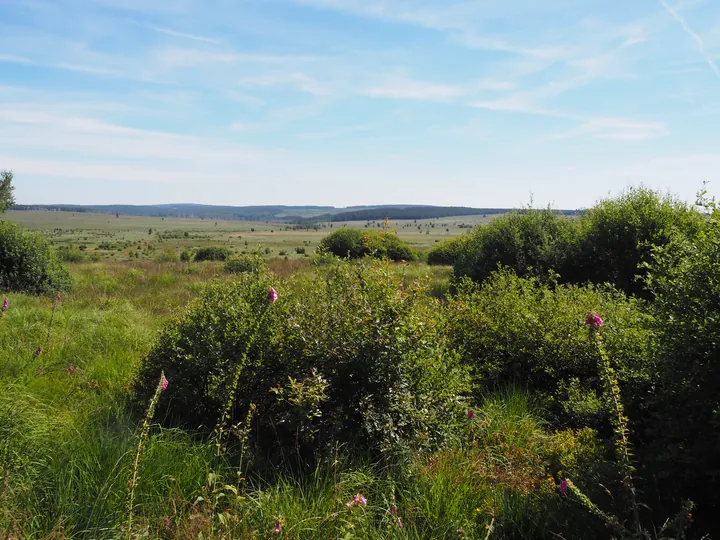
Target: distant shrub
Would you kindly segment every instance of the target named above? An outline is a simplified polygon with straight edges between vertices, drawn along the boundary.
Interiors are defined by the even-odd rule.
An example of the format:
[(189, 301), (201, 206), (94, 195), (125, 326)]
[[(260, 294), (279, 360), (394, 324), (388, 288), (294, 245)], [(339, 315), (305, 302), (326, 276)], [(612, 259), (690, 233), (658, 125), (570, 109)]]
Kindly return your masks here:
[(178, 255), (174, 249), (169, 247), (164, 249), (159, 253), (155, 257), (155, 261), (161, 263), (171, 263), (178, 262), (180, 259)]
[(224, 268), (225, 272), (238, 274), (241, 273), (252, 272), (256, 273), (260, 272), (263, 267), (264, 263), (262, 256), (259, 254), (249, 254), (228, 260), (225, 264)]
[(469, 237), (465, 235), (447, 239), (440, 242), (427, 252), (427, 262), (431, 265), (454, 265), (458, 258), (465, 249), (465, 245), (468, 241)]
[(568, 257), (568, 246), (573, 245), (576, 227), (569, 219), (550, 210), (530, 210), (515, 212), (497, 217), (487, 225), (477, 227), (465, 242), (458, 246), (454, 269), (457, 276), (466, 276), (479, 282), (489, 277), (500, 265), (511, 269), (521, 276), (543, 276), (550, 270), (562, 273)]
[(596, 283), (609, 282), (629, 294), (646, 295), (643, 281), (635, 277), (644, 275), (645, 271), (640, 265), (651, 261), (653, 247), (667, 244), (676, 232), (687, 238), (694, 238), (705, 226), (705, 220), (702, 215), (677, 198), (641, 187), (630, 189), (617, 197), (601, 201), (582, 216), (578, 224), (580, 228), (576, 250), (563, 278), (573, 282), (590, 281)]
[(354, 259), (361, 258), (365, 256), (385, 257), (395, 261), (403, 260), (407, 261), (416, 260), (417, 256), (404, 241), (399, 238), (396, 234), (391, 232), (365, 231), (358, 229), (343, 228), (335, 231), (326, 236), (319, 244), (319, 250), (330, 253), (339, 257)]
[(68, 262), (75, 263), (81, 262), (85, 260), (85, 255), (81, 250), (67, 246), (61, 246), (57, 251), (57, 255), (59, 259), (64, 262)]
[(295, 250), (297, 254), (301, 254), (303, 255), (306, 253), (306, 249), (303, 247), (296, 247)]
[(190, 250), (186, 249), (181, 252), (180, 256), (180, 260), (184, 262), (188, 262), (192, 260), (193, 256), (192, 252)]
[(588, 312), (600, 312), (606, 323), (602, 330), (606, 347), (630, 396), (634, 389), (646, 382), (651, 339), (648, 316), (643, 313), (639, 301), (627, 300), (623, 293), (591, 286), (587, 287), (544, 283), (536, 278), (520, 278), (506, 270), (494, 274), (480, 286), (466, 280), (460, 284), (457, 299), (448, 304), (448, 335), (452, 347), (460, 352), (464, 361), (473, 371), (476, 397), (480, 397), (490, 390), (516, 384), (542, 395), (547, 399), (550, 412), (559, 423), (575, 426), (596, 425), (604, 413), (598, 395), (597, 349), (588, 338), (584, 318)]
[(196, 250), (194, 258), (195, 261), (225, 261), (232, 255), (232, 251), (229, 248), (216, 246), (212, 246), (208, 247), (203, 247)]
[[(350, 442), (357, 453), (409, 445), (433, 446), (454, 435), (456, 422), (461, 421), (458, 397), (468, 390), (465, 372), (459, 365), (457, 355), (443, 345), (439, 326), (424, 323), (436, 310), (436, 302), (419, 290), (403, 289), (398, 279), (364, 265), (358, 266), (337, 262), (319, 267), (317, 272), (296, 277), (293, 283), (280, 282), (266, 274), (244, 273), (233, 283), (212, 283), (185, 314), (168, 322), (155, 347), (144, 360), (135, 386), (141, 399), (149, 399), (161, 369), (173, 383), (167, 390), (168, 398), (160, 401), (157, 417), (174, 424), (211, 429), (226, 398), (228, 380), (238, 367), (243, 370), (232, 416), (244, 419), (251, 402), (257, 406), (252, 442), (264, 456), (279, 458), (283, 452), (308, 457), (319, 451), (330, 452), (335, 442)], [(268, 287), (276, 286), (281, 296), (275, 304), (267, 303)], [(249, 346), (244, 364), (239, 364)]]
[(287, 255), (287, 251), (285, 250), (280, 250), (278, 253), (279, 256), (285, 256)]
[(38, 234), (25, 232), (18, 226), (6, 221), (0, 221), (0, 289), (26, 292), (36, 294), (45, 294), (68, 290), (71, 286), (71, 279), (69, 274), (59, 261), (57, 256), (46, 239)]

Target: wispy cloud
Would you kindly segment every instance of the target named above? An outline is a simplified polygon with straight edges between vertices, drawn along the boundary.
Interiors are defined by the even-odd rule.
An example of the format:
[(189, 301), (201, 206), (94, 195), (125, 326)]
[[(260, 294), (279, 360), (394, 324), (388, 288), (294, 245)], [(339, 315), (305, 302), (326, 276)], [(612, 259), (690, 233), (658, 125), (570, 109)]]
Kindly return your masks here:
[(151, 29), (159, 33), (171, 36), (178, 37), (190, 40), (212, 44), (218, 44), (221, 42), (217, 39), (207, 37), (194, 34), (186, 33), (162, 27), (156, 26), (150, 26)]
[(714, 61), (713, 57), (706, 50), (705, 45), (701, 36), (692, 30), (684, 18), (664, 0), (658, 0), (661, 4), (670, 15), (681, 25), (683, 29), (695, 42), (700, 53), (704, 56), (707, 63), (715, 74), (720, 78), (720, 70)]
[(665, 122), (646, 122), (620, 118), (601, 117), (588, 119), (578, 127), (546, 138), (545, 140), (551, 140), (568, 139), (583, 136), (589, 136), (599, 139), (622, 141), (644, 141), (655, 138), (668, 136), (672, 133)]

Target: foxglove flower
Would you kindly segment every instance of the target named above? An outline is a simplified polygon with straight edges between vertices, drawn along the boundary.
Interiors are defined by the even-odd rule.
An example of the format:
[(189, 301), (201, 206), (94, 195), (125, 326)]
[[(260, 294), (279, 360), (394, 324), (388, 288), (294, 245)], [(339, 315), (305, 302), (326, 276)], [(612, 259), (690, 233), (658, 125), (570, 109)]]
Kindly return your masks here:
[(275, 289), (271, 287), (268, 292), (268, 296), (267, 298), (270, 303), (274, 303), (276, 302), (278, 298), (278, 294), (276, 290)]

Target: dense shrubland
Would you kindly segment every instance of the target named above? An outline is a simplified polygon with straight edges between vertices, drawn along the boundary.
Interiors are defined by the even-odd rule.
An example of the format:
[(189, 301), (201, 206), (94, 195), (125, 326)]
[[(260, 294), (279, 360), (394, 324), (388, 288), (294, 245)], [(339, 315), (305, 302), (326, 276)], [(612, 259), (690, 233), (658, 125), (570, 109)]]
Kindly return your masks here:
[(0, 321), (0, 478), (0, 530), (9, 537), (95, 537), (232, 538), (280, 536), (290, 538), (698, 538), (718, 530), (717, 449), (720, 444), (718, 336), (720, 324), (720, 210), (705, 200), (704, 213), (640, 188), (603, 202), (576, 219), (530, 209), (500, 218), (460, 240), (436, 247), (438, 262), (454, 261), (456, 278), (439, 298), (432, 280), (387, 259), (342, 260), (389, 253), (376, 247), (393, 233), (369, 237), (347, 228), (334, 232), (311, 266), (269, 269), (258, 253), (218, 263), (121, 267), (75, 266), (75, 290), (51, 303), (40, 297), (12, 294)]

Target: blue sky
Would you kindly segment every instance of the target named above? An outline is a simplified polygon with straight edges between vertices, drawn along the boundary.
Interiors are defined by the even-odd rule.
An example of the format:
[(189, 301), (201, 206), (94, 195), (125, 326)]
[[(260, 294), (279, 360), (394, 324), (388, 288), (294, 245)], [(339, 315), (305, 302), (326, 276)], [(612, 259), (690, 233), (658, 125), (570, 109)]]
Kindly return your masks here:
[(0, 0), (0, 168), (14, 169), (18, 203), (90, 203), (331, 204), (417, 203), (484, 206), (552, 205), (559, 208), (587, 207), (602, 197), (641, 183), (691, 200), (706, 180), (715, 194), (720, 168), (720, 2), (713, 0)]

